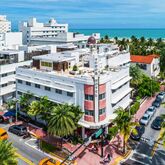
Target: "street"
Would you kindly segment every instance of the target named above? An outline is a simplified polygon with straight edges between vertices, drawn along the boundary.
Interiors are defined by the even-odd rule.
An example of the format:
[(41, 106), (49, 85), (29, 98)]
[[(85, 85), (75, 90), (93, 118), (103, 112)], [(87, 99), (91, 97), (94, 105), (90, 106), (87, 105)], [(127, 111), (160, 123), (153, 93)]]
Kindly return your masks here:
[(159, 130), (155, 130), (151, 128), (151, 124), (153, 120), (154, 120), (156, 116), (160, 116), (161, 114), (165, 114), (165, 108), (161, 106), (161, 107), (156, 110), (156, 112), (149, 123), (145, 128), (145, 132), (142, 137), (140, 141), (138, 142), (130, 140), (130, 143), (134, 150), (131, 156), (126, 162), (130, 163), (133, 161), (137, 161), (135, 162), (140, 164), (138, 165), (164, 165), (165, 163), (165, 150), (162, 145), (158, 144), (158, 145), (155, 152), (153, 152), (153, 148), (156, 144), (154, 142), (155, 140), (156, 142), (159, 136), (160, 132)]
[[(37, 165), (41, 159), (47, 156), (46, 154), (41, 151), (39, 151), (37, 147), (36, 140), (35, 138), (31, 138), (23, 139), (23, 138), (16, 135), (12, 133), (8, 132), (9, 137), (9, 141), (13, 143), (13, 146), (17, 149), (17, 153), (21, 156), (19, 156), (19, 160), (18, 165), (22, 165), (33, 164)], [(9, 124), (0, 124), (0, 127), (6, 129), (4, 130), (8, 130)]]

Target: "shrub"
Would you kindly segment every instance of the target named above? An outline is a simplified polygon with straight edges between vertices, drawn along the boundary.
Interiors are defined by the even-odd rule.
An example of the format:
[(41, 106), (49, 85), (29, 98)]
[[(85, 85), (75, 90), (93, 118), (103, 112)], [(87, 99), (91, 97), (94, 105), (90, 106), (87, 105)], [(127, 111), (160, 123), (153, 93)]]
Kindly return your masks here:
[(73, 71), (78, 71), (78, 69), (77, 65), (74, 65), (73, 67)]

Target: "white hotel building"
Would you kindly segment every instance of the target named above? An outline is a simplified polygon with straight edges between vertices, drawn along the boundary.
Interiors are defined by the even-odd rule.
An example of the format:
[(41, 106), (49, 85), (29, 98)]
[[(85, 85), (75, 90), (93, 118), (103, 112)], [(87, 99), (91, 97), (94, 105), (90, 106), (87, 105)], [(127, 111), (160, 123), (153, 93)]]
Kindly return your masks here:
[[(55, 21), (57, 20), (52, 19), (47, 23), (41, 23), (37, 22), (36, 18), (32, 18), (28, 20), (28, 21), (20, 23), (19, 30), (20, 31), (23, 33), (23, 44), (34, 45), (38, 45), (57, 44), (57, 45), (61, 44), (65, 44), (72, 43), (81, 48), (86, 46), (87, 41), (89, 37), (90, 36), (86, 36), (83, 34), (77, 34), (72, 32), (68, 32), (68, 24), (60, 24)], [(92, 34), (98, 41), (100, 38), (100, 34), (96, 33), (97, 34)]]
[(7, 20), (5, 15), (0, 15), (0, 33), (4, 33), (12, 31), (11, 30), (11, 22)]
[[(17, 95), (18, 99), (22, 93), (26, 93), (28, 91), (32, 92), (36, 98), (42, 96), (48, 96), (49, 100), (53, 102), (61, 104), (66, 103), (78, 105), (82, 108), (84, 115), (78, 123), (83, 126), (82, 132), (83, 138), (85, 135), (85, 130), (90, 129), (96, 129), (100, 128), (100, 126), (109, 124), (114, 117), (113, 113), (116, 108), (121, 107), (125, 108), (129, 106), (130, 102), (131, 102), (130, 97), (131, 88), (130, 87), (130, 81), (131, 77), (129, 75), (130, 57), (130, 53), (127, 51), (120, 51), (118, 47), (114, 45), (95, 45), (90, 47), (90, 49), (81, 49), (70, 51), (56, 53), (33, 57), (33, 62), (31, 67), (19, 67), (16, 69)], [(72, 69), (74, 65), (78, 66), (78, 71), (73, 71)], [(92, 43), (94, 39), (91, 37), (88, 41)]]
[(11, 50), (3, 50), (1, 51), (0, 52), (0, 106), (7, 102), (14, 97), (15, 97), (16, 85), (15, 77), (15, 73), (16, 67), (26, 65), (30, 65), (31, 61), (24, 61), (24, 53), (23, 51)]

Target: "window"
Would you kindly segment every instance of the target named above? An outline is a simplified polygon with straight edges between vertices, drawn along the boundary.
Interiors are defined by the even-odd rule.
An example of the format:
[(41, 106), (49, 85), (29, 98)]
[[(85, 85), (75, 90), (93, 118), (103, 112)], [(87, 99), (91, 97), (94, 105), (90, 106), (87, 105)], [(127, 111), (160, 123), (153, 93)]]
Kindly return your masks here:
[(6, 77), (7, 75), (7, 73), (3, 74), (2, 73), (2, 77)]
[(51, 89), (50, 87), (46, 87), (45, 85), (45, 90), (48, 91), (52, 90)]
[(67, 96), (72, 97), (73, 97), (73, 93), (71, 92), (67, 92)]
[(6, 87), (7, 85), (7, 83), (3, 84), (2, 83), (2, 87)]
[(56, 89), (55, 92), (59, 94), (62, 94), (62, 90)]
[(26, 82), (26, 85), (31, 86), (31, 83), (30, 82)]
[(86, 93), (85, 98), (85, 100), (94, 100), (94, 99), (93, 95), (87, 95)]
[(99, 100), (101, 100), (105, 98), (105, 93), (99, 95)]
[(37, 88), (40, 88), (40, 85), (39, 84), (35, 84), (36, 89)]
[(22, 95), (22, 92), (18, 91), (17, 92), (18, 95)]
[(85, 115), (94, 116), (94, 111), (89, 110), (85, 110)]
[(35, 97), (35, 100), (40, 101), (40, 98), (39, 97)]
[(18, 83), (22, 84), (22, 80), (18, 80)]
[(99, 110), (99, 115), (101, 115), (105, 113), (105, 108)]
[(48, 67), (52, 67), (52, 63), (48, 62), (46, 62), (42, 61), (41, 64), (41, 66)]

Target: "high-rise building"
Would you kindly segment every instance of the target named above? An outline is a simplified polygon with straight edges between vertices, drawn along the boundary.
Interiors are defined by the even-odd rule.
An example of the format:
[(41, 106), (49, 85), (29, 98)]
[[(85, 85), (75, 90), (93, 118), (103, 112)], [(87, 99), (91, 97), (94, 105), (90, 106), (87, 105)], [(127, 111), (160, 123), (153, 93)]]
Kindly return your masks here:
[[(84, 48), (89, 37), (83, 34), (68, 32), (68, 24), (60, 24), (55, 21), (57, 20), (52, 19), (47, 23), (41, 23), (37, 22), (36, 18), (32, 18), (25, 22), (20, 23), (19, 30), (20, 31), (23, 33), (23, 44), (33, 45), (58, 44), (65, 44), (72, 43), (79, 47), (80, 48)], [(96, 39), (100, 39), (100, 34), (96, 33), (97, 34), (92, 34)]]
[(11, 30), (11, 22), (7, 20), (5, 15), (0, 15), (0, 33), (4, 33), (12, 31)]

